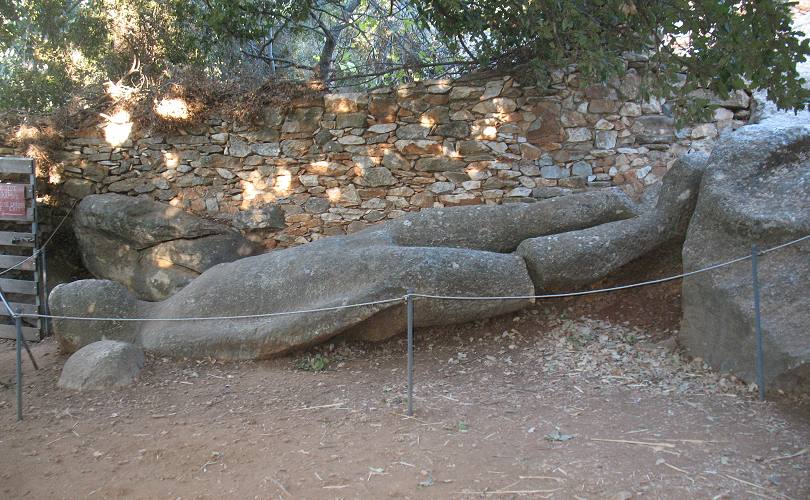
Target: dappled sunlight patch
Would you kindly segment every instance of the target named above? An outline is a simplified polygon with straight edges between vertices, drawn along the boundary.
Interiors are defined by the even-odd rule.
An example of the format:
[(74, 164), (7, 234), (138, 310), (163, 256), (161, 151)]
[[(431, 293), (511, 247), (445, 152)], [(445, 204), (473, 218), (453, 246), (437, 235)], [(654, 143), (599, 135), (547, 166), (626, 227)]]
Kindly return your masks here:
[(157, 267), (161, 268), (162, 269), (170, 268), (174, 265), (171, 261), (161, 257), (155, 257), (154, 261)]
[(21, 124), (14, 133), (14, 139), (19, 142), (31, 140), (35, 140), (40, 138), (40, 132), (38, 128), (25, 124)]
[(121, 82), (115, 82), (109, 81), (104, 83), (105, 93), (111, 98), (113, 102), (128, 101), (137, 95), (140, 89), (122, 84)]
[(334, 204), (338, 203), (342, 195), (340, 187), (334, 187), (326, 190), (329, 201)]
[(432, 128), (436, 123), (435, 119), (427, 114), (423, 114), (420, 119), (420, 125), (425, 128)]
[(330, 161), (318, 161), (310, 163), (307, 170), (314, 174), (319, 175), (326, 175), (330, 173)]
[(277, 198), (276, 194), (265, 191), (270, 187), (257, 171), (252, 172), (247, 180), (243, 179), (240, 183), (242, 190), (242, 200), (239, 207), (243, 210), (248, 209), (256, 205), (261, 205), (275, 202)]
[(154, 111), (158, 116), (165, 119), (181, 121), (189, 119), (191, 115), (188, 103), (183, 98), (164, 98), (155, 102)]
[(61, 184), (64, 179), (60, 170), (56, 168), (51, 167), (48, 172), (48, 183), (53, 184)]
[(480, 134), (475, 139), (491, 140), (495, 140), (497, 137), (497, 127), (490, 125), (482, 128)]
[(286, 196), (290, 193), (291, 189), (292, 179), (292, 175), (287, 169), (282, 167), (278, 170), (278, 174), (275, 179), (275, 184), (273, 187), (274, 192), (280, 196)]
[(130, 113), (123, 109), (119, 109), (114, 113), (110, 115), (100, 114), (107, 122), (102, 126), (104, 133), (105, 141), (113, 147), (117, 147), (122, 145), (129, 139), (133, 126)]
[(163, 154), (165, 164), (167, 168), (172, 169), (176, 169), (180, 162), (179, 154), (175, 151), (164, 151)]

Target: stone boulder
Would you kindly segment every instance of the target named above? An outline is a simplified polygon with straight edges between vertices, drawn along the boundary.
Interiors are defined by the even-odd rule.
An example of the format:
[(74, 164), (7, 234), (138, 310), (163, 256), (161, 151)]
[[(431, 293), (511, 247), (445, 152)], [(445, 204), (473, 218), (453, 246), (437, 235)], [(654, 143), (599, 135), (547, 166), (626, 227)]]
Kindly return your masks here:
[[(683, 249), (684, 271), (691, 271), (749, 254), (753, 243), (764, 249), (810, 234), (810, 124), (781, 128), (754, 125), (741, 128), (716, 146), (710, 157)], [(679, 340), (691, 355), (701, 357), (717, 370), (733, 373), (749, 382), (755, 381), (755, 335), (751, 262), (746, 261), (687, 278), (683, 281), (683, 320)], [(764, 368), (766, 388), (808, 389), (810, 382), (810, 240), (763, 255), (759, 267), (765, 362)]]
[(73, 354), (65, 363), (57, 385), (62, 388), (80, 391), (113, 389), (130, 385), (134, 382), (144, 365), (145, 360), (143, 350), (129, 343), (109, 340), (103, 340), (87, 345)]
[(142, 300), (161, 300), (175, 293), (207, 269), (217, 264), (254, 254), (255, 247), (236, 231), (224, 225), (200, 218), (177, 208), (142, 197), (132, 197), (114, 194), (86, 196), (75, 209), (73, 225), (85, 267), (96, 277), (113, 280), (123, 284)]
[(579, 230), (526, 239), (517, 247), (517, 253), (525, 259), (536, 289), (547, 291), (565, 291), (596, 282), (634, 260), (668, 243), (684, 238), (688, 223), (697, 199), (697, 195), (707, 158), (702, 152), (680, 157), (663, 179), (656, 202), (652, 208), (647, 207), (644, 199), (638, 209), (643, 212), (636, 217), (625, 220), (610, 222)]
[[(255, 315), (324, 308), (384, 299), (401, 299), (409, 288), (419, 293), (459, 296), (527, 296), (535, 292), (523, 259), (511, 252), (524, 238), (583, 228), (632, 216), (632, 202), (619, 191), (608, 190), (525, 204), (428, 210), (346, 236), (337, 236), (212, 267), (174, 295), (159, 303), (141, 302), (118, 283), (89, 279), (61, 285), (52, 290), (49, 301), (52, 314), (101, 317), (170, 318)], [(389, 337), (405, 330), (404, 303), (399, 301), (352, 308), (299, 314), (221, 320), (136, 322), (55, 320), (52, 325), (62, 348), (69, 352), (102, 338), (125, 339), (162, 356), (231, 359), (257, 359), (322, 342), (339, 334), (375, 340)], [(530, 304), (530, 300), (476, 301), (415, 300), (415, 326), (443, 325), (466, 322), (511, 312)]]

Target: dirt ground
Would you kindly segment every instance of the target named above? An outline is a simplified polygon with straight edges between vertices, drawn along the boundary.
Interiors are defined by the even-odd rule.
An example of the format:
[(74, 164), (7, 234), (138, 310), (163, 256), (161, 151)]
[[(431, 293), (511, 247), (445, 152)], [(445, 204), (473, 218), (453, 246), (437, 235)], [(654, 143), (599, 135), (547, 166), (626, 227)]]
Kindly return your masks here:
[[(270, 361), (237, 363), (150, 358), (137, 385), (110, 393), (70, 393), (55, 386), (64, 360), (51, 339), (33, 346), (41, 370), (25, 365), (25, 421), (14, 422), (13, 344), (0, 345), (0, 380), (13, 386), (0, 389), (0, 490), (2, 498), (481, 498), (807, 498), (810, 493), (810, 401), (773, 393), (769, 401), (761, 404), (750, 387), (704, 368), (701, 360), (686, 360), (672, 347), (679, 314), (677, 283), (652, 291), (644, 289), (568, 301), (545, 302), (523, 312), (470, 325), (417, 331), (415, 417), (405, 417), (405, 345), (401, 337), (378, 345), (336, 342), (312, 351)], [(327, 370), (315, 372), (300, 369), (316, 353), (330, 361)]]

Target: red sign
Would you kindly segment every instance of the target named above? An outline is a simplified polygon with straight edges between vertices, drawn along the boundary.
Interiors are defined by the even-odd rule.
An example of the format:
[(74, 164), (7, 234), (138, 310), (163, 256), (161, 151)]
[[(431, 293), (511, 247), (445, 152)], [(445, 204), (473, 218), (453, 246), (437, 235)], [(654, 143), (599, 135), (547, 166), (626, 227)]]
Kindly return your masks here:
[(22, 184), (4, 184), (0, 183), (0, 216), (19, 217), (24, 217), (26, 214), (26, 206), (25, 193), (26, 185)]

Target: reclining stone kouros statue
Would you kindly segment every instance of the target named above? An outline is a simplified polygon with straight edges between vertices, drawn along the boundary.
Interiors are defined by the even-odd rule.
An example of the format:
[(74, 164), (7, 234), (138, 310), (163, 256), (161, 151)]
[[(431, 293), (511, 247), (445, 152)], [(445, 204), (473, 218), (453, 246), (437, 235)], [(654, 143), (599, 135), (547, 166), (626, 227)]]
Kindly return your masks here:
[[(721, 140), (710, 155), (688, 154), (677, 161), (663, 179), (655, 203), (635, 203), (618, 189), (591, 191), (533, 203), (429, 209), (347, 236), (327, 238), (302, 246), (214, 265), (161, 303), (140, 301), (123, 285), (107, 280), (83, 280), (55, 287), (49, 298), (52, 314), (96, 318), (175, 318), (249, 315), (323, 308), (403, 297), (407, 290), (430, 295), (523, 297), (580, 288), (597, 281), (665, 243), (683, 243), (684, 271), (695, 271), (749, 254), (753, 242), (767, 249), (794, 240), (798, 241), (764, 257), (760, 265), (766, 386), (800, 391), (810, 386), (810, 340), (806, 334), (810, 318), (810, 238), (810, 193), (810, 124), (763, 124), (745, 126)], [(402, 300), (296, 315), (204, 321), (118, 321), (54, 320), (53, 327), (63, 349), (71, 352), (102, 338), (126, 341), (163, 356), (212, 357), (231, 360), (264, 358), (342, 335), (378, 341), (405, 331), (405, 313)], [(718, 370), (731, 371), (747, 381), (754, 381), (754, 330), (750, 262), (740, 262), (683, 279), (683, 319), (679, 340), (690, 354), (701, 357)], [(506, 300), (476, 300), (416, 299), (415, 326), (432, 326), (466, 322), (511, 312), (531, 304), (531, 299), (517, 298)]]
[[(597, 280), (633, 259), (674, 238), (681, 238), (696, 198), (701, 173), (707, 159), (702, 155), (689, 155), (678, 161), (664, 179), (657, 206), (647, 213), (619, 189), (591, 191), (536, 202), (424, 210), (352, 235), (321, 239), (305, 245), (249, 257), (211, 267), (177, 293), (160, 302), (140, 301), (120, 283), (104, 280), (82, 280), (55, 287), (49, 300), (52, 315), (116, 318), (172, 318), (250, 315), (321, 308), (401, 297), (410, 289), (417, 293), (458, 296), (528, 296), (554, 289), (577, 287)], [(102, 338), (127, 341), (159, 355), (227, 359), (259, 359), (325, 341), (339, 334), (378, 341), (405, 331), (404, 305), (402, 301), (320, 312), (245, 319), (194, 321), (158, 321), (142, 322), (54, 320), (54, 330), (63, 349), (70, 352)], [(529, 299), (483, 301), (425, 300), (416, 301), (416, 327), (468, 322), (518, 310), (533, 302)]]

